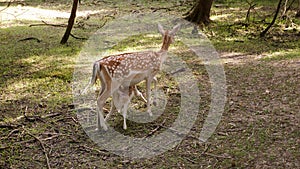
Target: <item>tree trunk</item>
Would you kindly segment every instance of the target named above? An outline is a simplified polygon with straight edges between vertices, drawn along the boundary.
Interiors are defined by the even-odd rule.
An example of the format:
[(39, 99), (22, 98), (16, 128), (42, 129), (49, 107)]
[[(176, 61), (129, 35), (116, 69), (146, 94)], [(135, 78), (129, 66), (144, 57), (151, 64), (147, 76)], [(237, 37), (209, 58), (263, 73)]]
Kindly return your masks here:
[(298, 2), (298, 7), (296, 15), (296, 17), (300, 17), (300, 0)]
[(64, 44), (68, 41), (68, 39), (71, 33), (71, 31), (73, 27), (76, 16), (76, 14), (78, 3), (79, 0), (74, 0), (73, 3), (73, 4), (70, 17), (68, 21), (68, 25), (65, 33), (61, 40), (62, 41), (59, 43)]
[(183, 19), (185, 19), (191, 22), (198, 24), (202, 24), (207, 25), (211, 22), (210, 17), (211, 5), (212, 7), (213, 0), (198, 0), (193, 7), (191, 12)]
[(281, 5), (282, 1), (283, 0), (279, 0), (278, 6), (277, 7), (276, 12), (274, 16), (272, 21), (268, 26), (262, 33), (261, 31), (260, 37), (264, 37), (265, 35), (268, 31), (273, 25), (275, 22), (277, 17), (280, 10)]

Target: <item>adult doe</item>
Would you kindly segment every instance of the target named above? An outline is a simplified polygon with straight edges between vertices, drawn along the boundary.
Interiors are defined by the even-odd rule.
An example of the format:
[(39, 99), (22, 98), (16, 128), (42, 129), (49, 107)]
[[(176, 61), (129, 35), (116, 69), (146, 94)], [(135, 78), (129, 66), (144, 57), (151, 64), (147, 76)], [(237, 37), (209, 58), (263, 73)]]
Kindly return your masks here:
[(119, 95), (120, 96), (124, 94), (129, 96), (118, 100), (123, 100), (121, 104), (124, 104), (123, 112), (124, 122), (123, 128), (126, 129), (126, 118), (127, 108), (130, 101), (132, 97), (132, 92), (136, 89), (135, 85), (146, 79), (147, 110), (147, 111), (151, 117), (152, 115), (150, 104), (151, 88), (151, 84), (154, 80), (155, 84), (154, 85), (156, 89), (156, 83), (155, 76), (160, 70), (162, 65), (167, 57), (167, 52), (169, 48), (170, 44), (174, 42), (174, 37), (176, 33), (180, 28), (180, 24), (176, 25), (172, 30), (164, 30), (162, 26), (158, 23), (158, 31), (162, 34), (163, 40), (161, 48), (159, 51), (147, 51), (130, 53), (126, 53), (115, 55), (111, 55), (103, 58), (95, 62), (93, 66), (93, 72), (91, 80), (88, 86), (94, 84), (98, 78), (101, 82), (101, 90), (97, 99), (97, 105), (99, 109), (97, 115), (97, 126), (99, 130), (102, 126), (104, 130), (107, 130), (103, 114), (103, 107), (106, 101), (109, 97), (113, 95), (113, 99)]

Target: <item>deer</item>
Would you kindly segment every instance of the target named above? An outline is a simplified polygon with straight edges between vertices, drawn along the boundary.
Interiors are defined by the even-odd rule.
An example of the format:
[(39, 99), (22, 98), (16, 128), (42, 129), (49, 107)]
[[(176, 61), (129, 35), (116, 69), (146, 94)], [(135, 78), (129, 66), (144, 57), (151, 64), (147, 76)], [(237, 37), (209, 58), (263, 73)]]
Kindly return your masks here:
[[(142, 98), (144, 102), (148, 102), (147, 101), (141, 92), (138, 90), (136, 85), (132, 85), (134, 86), (129, 86), (129, 90), (122, 86), (120, 86), (118, 90), (115, 91), (112, 95), (112, 100), (110, 110), (108, 114), (106, 116), (104, 120), (106, 122), (113, 112), (117, 110), (119, 113), (123, 112), (122, 115), (123, 113), (124, 121), (126, 118), (127, 112), (130, 102), (134, 95)], [(85, 94), (90, 87), (96, 84), (97, 80), (100, 79), (100, 73), (97, 68), (97, 64), (94, 64), (92, 77), (89, 83), (85, 88), (81, 94)], [(127, 127), (126, 122), (125, 120), (124, 123), (123, 127), (126, 131)], [(157, 81), (156, 77), (155, 79), (154, 77), (155, 82)]]
[(123, 129), (126, 130), (127, 128), (126, 119), (128, 107), (130, 103), (130, 102), (134, 95), (137, 96), (141, 96), (145, 102), (146, 102), (145, 98), (143, 96), (138, 90), (136, 85), (132, 85), (134, 86), (129, 86), (129, 89), (127, 89), (122, 86), (116, 91), (113, 93), (112, 98), (111, 108), (109, 112), (106, 116), (104, 120), (106, 122), (112, 113), (116, 110), (123, 115)]
[[(172, 30), (164, 30), (161, 24), (158, 24), (158, 30), (161, 34), (163, 38), (161, 49), (158, 51), (148, 51), (125, 53), (114, 55), (110, 55), (103, 58), (99, 60), (94, 62), (93, 67), (93, 71), (92, 78), (90, 84), (94, 84), (95, 80), (100, 79), (101, 83), (101, 90), (97, 99), (98, 112), (97, 113), (97, 126), (96, 130), (100, 130), (102, 127), (105, 131), (109, 130), (105, 123), (106, 119), (105, 121), (103, 114), (103, 108), (106, 101), (111, 95), (116, 98), (120, 97), (119, 102), (121, 99), (121, 106), (118, 106), (119, 108), (123, 106), (123, 116), (124, 120), (123, 127), (125, 129), (127, 128), (126, 121), (126, 116), (128, 105), (132, 97), (137, 84), (144, 80), (146, 81), (147, 113), (152, 116), (150, 101), (151, 93), (151, 83), (154, 82), (154, 87), (156, 91), (156, 80), (155, 76), (159, 73), (163, 64), (167, 58), (167, 54), (169, 47), (174, 41), (174, 36), (179, 30), (181, 26), (180, 24), (174, 26)], [(109, 117), (110, 113), (106, 116)]]

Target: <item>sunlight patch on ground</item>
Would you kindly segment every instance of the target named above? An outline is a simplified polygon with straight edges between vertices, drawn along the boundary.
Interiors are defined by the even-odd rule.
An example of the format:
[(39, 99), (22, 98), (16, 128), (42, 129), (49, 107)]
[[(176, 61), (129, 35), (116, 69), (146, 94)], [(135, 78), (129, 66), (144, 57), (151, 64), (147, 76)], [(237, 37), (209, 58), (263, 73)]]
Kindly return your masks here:
[(294, 59), (299, 60), (300, 58), (300, 50), (298, 49), (291, 49), (287, 50), (275, 52), (272, 53), (261, 59), (268, 60), (281, 60)]
[(231, 16), (233, 15), (231, 14), (224, 14), (220, 15), (214, 15), (209, 18), (214, 21), (215, 20), (219, 20), (230, 17)]
[(1, 100), (18, 100), (23, 98), (34, 94), (34, 89), (38, 89), (36, 88), (50, 82), (45, 82), (50, 80), (49, 79), (51, 78), (35, 79), (35, 80), (27, 78), (24, 78), (24, 79), (12, 82), (7, 85), (7, 88), (5, 88), (4, 87), (3, 92), (7, 94), (2, 95)]
[(245, 64), (247, 62), (259, 59), (265, 56), (265, 55), (250, 54), (237, 52), (221, 52), (220, 55), (220, 59), (224, 62), (222, 63), (239, 64)]
[[(36, 21), (52, 21), (56, 19), (68, 19), (70, 15), (70, 13), (68, 12), (55, 10), (43, 9), (37, 7), (23, 6), (18, 5), (20, 6), (8, 7), (10, 8), (2, 7), (0, 9), (0, 28), (1, 27), (5, 26), (2, 24), (6, 24), (11, 23), (17, 21), (27, 20)], [(105, 10), (89, 10), (85, 11), (77, 11), (77, 17), (87, 17), (88, 15), (102, 13), (107, 11)], [(3, 8), (5, 10), (1, 11)]]

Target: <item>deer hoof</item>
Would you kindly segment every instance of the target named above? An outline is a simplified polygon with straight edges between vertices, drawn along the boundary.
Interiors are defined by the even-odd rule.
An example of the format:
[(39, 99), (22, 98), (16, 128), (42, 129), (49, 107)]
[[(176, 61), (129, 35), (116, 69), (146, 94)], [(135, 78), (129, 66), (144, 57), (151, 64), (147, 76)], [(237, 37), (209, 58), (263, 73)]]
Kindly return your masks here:
[(97, 131), (101, 130), (101, 128), (105, 131), (109, 130), (108, 129), (108, 127), (104, 124), (102, 124), (96, 128), (95, 131)]
[(150, 111), (148, 111), (149, 115), (149, 116), (153, 116), (152, 112)]

